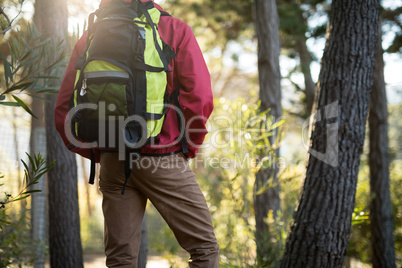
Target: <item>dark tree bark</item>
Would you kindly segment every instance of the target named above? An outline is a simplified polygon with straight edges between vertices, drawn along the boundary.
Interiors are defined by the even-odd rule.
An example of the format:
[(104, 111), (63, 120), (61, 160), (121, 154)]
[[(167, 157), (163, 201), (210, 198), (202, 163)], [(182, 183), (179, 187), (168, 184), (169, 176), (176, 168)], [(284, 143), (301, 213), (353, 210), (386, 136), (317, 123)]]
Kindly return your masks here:
[(379, 17), (379, 0), (333, 0), (329, 19), (328, 38), (324, 52), (317, 91), (318, 95), (316, 107), (318, 111), (311, 137), (311, 146), (305, 181), (298, 206), (287, 242), (284, 256), (281, 264), (283, 268), (314, 267), (320, 268), (331, 267), (341, 267), (349, 240), (351, 229), (351, 217), (354, 207), (356, 187), (359, 164), (365, 137), (365, 124), (367, 119), (370, 91), (372, 85)]
[(49, 196), (49, 241), (50, 261), (51, 267), (83, 267), (82, 250), (80, 234), (80, 222), (78, 200), (77, 175), (77, 171), (75, 155), (67, 150), (55, 129), (53, 115), (54, 105), (56, 101), (56, 96), (46, 98), (51, 101), (46, 104), (46, 131), (48, 159), (55, 159), (57, 160), (53, 168), (48, 174)]
[[(259, 81), (260, 88), (259, 95), (261, 102), (261, 110), (265, 110), (270, 109), (270, 113), (276, 121), (282, 116), (281, 99), (279, 56), (280, 47), (279, 44), (279, 26), (276, 1), (255, 0), (255, 20), (258, 43), (258, 59)], [(269, 243), (267, 243), (268, 227), (265, 221), (270, 210), (272, 210), (274, 217), (279, 209), (280, 202), (279, 195), (279, 186), (273, 187), (258, 195), (256, 193), (262, 188), (266, 187), (269, 182), (275, 185), (279, 181), (277, 176), (278, 170), (276, 160), (271, 168), (262, 169), (257, 173), (254, 188), (254, 205), (256, 224), (256, 231), (257, 255), (259, 260), (262, 260), (269, 247)], [(271, 145), (276, 140), (276, 134), (270, 138)], [(274, 152), (277, 158), (279, 155), (279, 149)]]
[(380, 26), (378, 35), (377, 50), (374, 73), (374, 81), (370, 98), (369, 121), (369, 141), (370, 147), (369, 156), (370, 178), (370, 189), (372, 198), (370, 209), (370, 219), (372, 258), (373, 268), (391, 268), (396, 267), (395, 262), (395, 256), (393, 234), (392, 207), (390, 192), (389, 155), (388, 128), (388, 124), (387, 120), (388, 116), (386, 91), (384, 77), (384, 67), (382, 43), (382, 32)]
[[(64, 145), (55, 128), (53, 112), (57, 97), (56, 95), (47, 95), (45, 107), (46, 136), (47, 142), (47, 158), (50, 160), (56, 159), (57, 160), (53, 168), (48, 172), (49, 200), (49, 240), (50, 262), (51, 267), (69, 267), (76, 268), (83, 267), (82, 250), (80, 235), (80, 223), (78, 203), (77, 176), (77, 169), (75, 155), (67, 150)], [(63, 38), (67, 30), (67, 11), (66, 0), (36, 0), (34, 20), (39, 30), (44, 36), (51, 37), (51, 42), (56, 44)], [(52, 86), (56, 87), (60, 86), (60, 82), (53, 82)], [(59, 69), (58, 75), (62, 76), (65, 73)]]

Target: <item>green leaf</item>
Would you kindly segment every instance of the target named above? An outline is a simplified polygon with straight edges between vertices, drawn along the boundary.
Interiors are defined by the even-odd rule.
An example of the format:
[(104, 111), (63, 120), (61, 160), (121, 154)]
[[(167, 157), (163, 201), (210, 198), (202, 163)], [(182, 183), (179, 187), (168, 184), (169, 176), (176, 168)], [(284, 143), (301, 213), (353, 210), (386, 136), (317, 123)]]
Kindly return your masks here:
[(32, 81), (28, 81), (30, 82), (25, 82), (13, 85), (4, 92), (3, 94), (6, 94), (13, 91), (17, 90), (21, 89), (19, 90), (24, 90), (29, 87), (35, 82)]
[(13, 97), (24, 109), (26, 111), (35, 118), (38, 119), (29, 108), (22, 100), (17, 97), (13, 95), (12, 95)]
[(275, 123), (272, 125), (271, 126), (271, 127), (269, 128), (274, 129), (284, 124), (285, 120), (284, 119), (280, 120), (280, 121)]
[[(266, 141), (266, 138), (273, 136), (274, 134), (273, 132), (269, 132), (265, 134), (263, 134), (252, 139), (255, 140), (262, 140)], [(266, 144), (268, 143), (266, 142), (265, 142)]]
[(266, 115), (270, 112), (271, 109), (270, 108), (266, 110), (265, 110), (258, 114), (259, 117), (262, 117)]
[(1, 55), (1, 58), (3, 62), (4, 68), (4, 75), (6, 79), (6, 87), (8, 88), (9, 81), (13, 82), (13, 75), (12, 75), (10, 63), (7, 60), (5, 56)]
[(9, 202), (14, 202), (18, 201), (23, 200), (30, 196), (31, 195), (25, 195), (27, 196), (23, 196), (19, 198), (15, 199)]
[(22, 194), (22, 195), (32, 193), (41, 192), (41, 190), (31, 190), (27, 191), (23, 193)]
[(61, 77), (57, 76), (45, 75), (39, 75), (34, 78), (41, 79), (58, 79)]
[(31, 55), (32, 51), (33, 50), (31, 50), (27, 51), (21, 58), (20, 61), (22, 62), (23, 61)]
[(49, 66), (45, 69), (47, 70), (50, 70), (51, 69), (62, 61), (64, 58), (65, 57), (64, 52), (60, 54), (58, 59)]
[(10, 225), (18, 226), (18, 224), (12, 223), (12, 222), (1, 219), (0, 218), (0, 222), (5, 224)]
[(48, 169), (44, 170), (44, 171), (39, 173), (35, 175), (34, 179), (35, 181), (39, 179), (46, 173), (50, 170)]
[(22, 106), (18, 103), (14, 102), (0, 102), (0, 105), (9, 106), (15, 107), (19, 107)]
[(52, 94), (56, 94), (60, 91), (57, 89), (45, 89), (41, 90), (37, 90), (38, 93), (43, 93), (47, 94), (46, 93)]
[(33, 161), (35, 162), (35, 170), (38, 170), (43, 163), (43, 159), (41, 154), (39, 152), (38, 154), (34, 155)]
[[(26, 153), (27, 157), (28, 156), (30, 164), (34, 167), (32, 168), (35, 168), (35, 161), (34, 163), (33, 159), (30, 154)], [(41, 153), (38, 153), (38, 157), (40, 154)]]
[(28, 170), (28, 166), (21, 158), (21, 162), (23, 163), (25, 169)]
[(6, 98), (6, 96), (4, 95), (0, 95), (0, 101), (4, 101)]

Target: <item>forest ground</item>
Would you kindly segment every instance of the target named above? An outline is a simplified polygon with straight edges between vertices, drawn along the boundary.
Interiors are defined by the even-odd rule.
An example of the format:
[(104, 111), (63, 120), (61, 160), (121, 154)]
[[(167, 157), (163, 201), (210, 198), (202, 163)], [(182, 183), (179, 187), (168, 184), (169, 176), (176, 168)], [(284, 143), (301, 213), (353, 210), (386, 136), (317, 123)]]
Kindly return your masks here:
[[(87, 253), (89, 254), (84, 254), (84, 268), (97, 268), (106, 267), (105, 262), (105, 257), (103, 254), (99, 253)], [(148, 259), (147, 264), (147, 268), (169, 268), (169, 262), (165, 259), (159, 256), (149, 256)], [(49, 264), (45, 264), (45, 268), (50, 268)]]

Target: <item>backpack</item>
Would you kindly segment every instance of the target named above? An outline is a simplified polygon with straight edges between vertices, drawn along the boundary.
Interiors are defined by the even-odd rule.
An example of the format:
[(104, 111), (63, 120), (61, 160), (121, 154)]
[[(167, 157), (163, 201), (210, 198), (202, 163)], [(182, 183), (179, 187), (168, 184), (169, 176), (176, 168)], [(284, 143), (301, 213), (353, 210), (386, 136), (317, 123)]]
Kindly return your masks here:
[[(96, 144), (99, 149), (124, 149), (126, 154), (125, 163), (125, 169), (126, 181), (123, 188), (122, 195), (131, 172), (129, 166), (130, 152), (138, 152), (161, 132), (168, 103), (172, 102), (179, 107), (178, 100), (179, 88), (169, 97), (166, 92), (167, 79), (166, 72), (170, 72), (168, 66), (170, 61), (176, 56), (169, 46), (161, 40), (157, 28), (161, 16), (170, 15), (155, 8), (152, 1), (144, 2), (133, 0), (131, 4), (121, 0), (113, 0), (108, 6), (97, 10), (89, 16), (87, 45), (76, 66), (77, 72), (74, 90), (70, 100), (70, 109), (75, 109), (74, 115), (71, 119), (71, 126), (74, 137), (83, 142)], [(93, 184), (95, 164), (93, 151), (91, 149), (91, 173), (89, 183)], [(187, 151), (186, 143), (182, 142), (183, 150)]]

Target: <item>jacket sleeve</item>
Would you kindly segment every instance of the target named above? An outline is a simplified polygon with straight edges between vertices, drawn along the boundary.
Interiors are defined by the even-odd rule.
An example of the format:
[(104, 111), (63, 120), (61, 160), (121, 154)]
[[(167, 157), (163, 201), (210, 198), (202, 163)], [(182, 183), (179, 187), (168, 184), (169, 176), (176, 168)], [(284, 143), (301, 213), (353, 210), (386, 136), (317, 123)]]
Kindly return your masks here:
[[(75, 46), (70, 59), (65, 75), (62, 82), (56, 103), (54, 113), (56, 129), (61, 137), (67, 148), (69, 148), (71, 152), (77, 153), (83, 156), (83, 157), (90, 158), (90, 149), (74, 148), (72, 140), (69, 140), (66, 134), (66, 131), (70, 131), (70, 127), (66, 121), (67, 116), (68, 118), (69, 107), (69, 103), (71, 96), (73, 93), (77, 70), (75, 68), (78, 59), (84, 50), (86, 43), (86, 33), (84, 33)], [(95, 155), (98, 161), (97, 152)]]
[(176, 50), (175, 69), (181, 88), (179, 102), (185, 118), (186, 125), (187, 143), (189, 150), (188, 157), (194, 157), (198, 151), (198, 147), (203, 143), (205, 136), (208, 132), (206, 128), (206, 123), (213, 109), (213, 99), (211, 85), (210, 75), (201, 51), (195, 37), (190, 28), (187, 24), (183, 24), (182, 38)]

